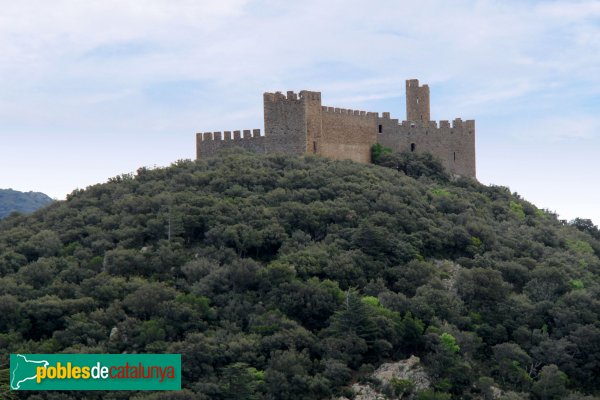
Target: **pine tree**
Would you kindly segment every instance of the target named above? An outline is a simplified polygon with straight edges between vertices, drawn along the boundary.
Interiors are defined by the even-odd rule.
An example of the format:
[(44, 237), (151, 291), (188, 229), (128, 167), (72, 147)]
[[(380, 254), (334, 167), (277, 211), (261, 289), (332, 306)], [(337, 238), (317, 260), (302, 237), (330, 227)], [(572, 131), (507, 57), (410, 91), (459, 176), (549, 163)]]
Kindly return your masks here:
[(378, 329), (373, 320), (367, 305), (363, 303), (358, 293), (355, 290), (351, 289), (347, 291), (345, 300), (341, 309), (334, 314), (331, 326), (332, 331), (337, 335), (343, 335), (349, 332), (353, 332), (359, 337), (365, 340), (370, 347), (378, 335)]

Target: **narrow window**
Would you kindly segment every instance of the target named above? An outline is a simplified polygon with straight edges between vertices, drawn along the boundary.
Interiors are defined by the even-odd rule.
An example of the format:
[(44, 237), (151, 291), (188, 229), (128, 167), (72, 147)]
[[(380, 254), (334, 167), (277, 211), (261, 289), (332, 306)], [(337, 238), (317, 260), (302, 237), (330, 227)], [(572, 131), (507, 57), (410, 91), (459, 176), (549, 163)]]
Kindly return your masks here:
[(382, 124), (378, 125), (378, 132), (381, 133), (382, 133), (382, 125), (380, 125)]
[(422, 122), (423, 118), (423, 116), (421, 113), (420, 115), (420, 119)]
[(453, 156), (454, 161), (456, 161), (456, 151), (455, 153), (454, 151)]
[(316, 141), (313, 141), (313, 153), (316, 154), (317, 152), (317, 145)]
[(419, 104), (419, 98), (416, 99), (416, 104)]
[(414, 152), (416, 148), (416, 144), (415, 143), (411, 143), (411, 152)]

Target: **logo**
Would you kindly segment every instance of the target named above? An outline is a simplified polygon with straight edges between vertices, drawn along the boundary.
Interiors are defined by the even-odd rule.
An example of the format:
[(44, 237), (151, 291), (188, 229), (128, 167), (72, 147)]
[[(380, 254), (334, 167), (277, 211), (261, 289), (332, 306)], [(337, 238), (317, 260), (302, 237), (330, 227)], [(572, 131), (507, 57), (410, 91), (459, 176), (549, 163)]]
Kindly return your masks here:
[(181, 356), (177, 354), (10, 354), (10, 390), (181, 390)]

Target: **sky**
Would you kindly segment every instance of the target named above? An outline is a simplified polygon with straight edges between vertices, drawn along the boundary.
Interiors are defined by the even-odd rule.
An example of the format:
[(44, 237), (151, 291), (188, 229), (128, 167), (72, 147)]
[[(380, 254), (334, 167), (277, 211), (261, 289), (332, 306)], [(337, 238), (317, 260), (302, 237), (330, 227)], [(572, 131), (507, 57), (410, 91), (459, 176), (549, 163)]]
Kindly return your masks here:
[(229, 0), (209, 1), (187, 0), (18, 1), (0, 0), (0, 188), (40, 191), (60, 200), (73, 191), (146, 166), (165, 166), (177, 160), (195, 158), (195, 132), (263, 128), (262, 92), (311, 89), (322, 92), (323, 105), (389, 113), (396, 118), (405, 119), (404, 80), (415, 78), (430, 85), (432, 119), (462, 119), (476, 119), (477, 178), (483, 183), (505, 186), (540, 207), (557, 213), (562, 219), (589, 218), (600, 225), (600, 187), (598, 183), (600, 139), (600, 1), (475, 1), (469, 0), (371, 1), (337, 0), (271, 1)]

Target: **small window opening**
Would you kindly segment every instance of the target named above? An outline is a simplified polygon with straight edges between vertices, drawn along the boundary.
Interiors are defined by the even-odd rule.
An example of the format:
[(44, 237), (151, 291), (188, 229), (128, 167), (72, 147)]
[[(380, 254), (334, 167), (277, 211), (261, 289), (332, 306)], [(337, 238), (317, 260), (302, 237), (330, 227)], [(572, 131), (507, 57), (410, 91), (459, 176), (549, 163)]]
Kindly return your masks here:
[(423, 121), (423, 116), (424, 115), (420, 114), (420, 120)]
[(416, 104), (419, 104), (419, 98), (416, 99)]
[(382, 125), (380, 125), (382, 124), (378, 125), (378, 132), (381, 133), (382, 133)]
[(416, 148), (416, 144), (415, 143), (411, 143), (411, 152), (414, 152)]
[(456, 152), (453, 152), (453, 158), (455, 162), (456, 160)]
[(317, 145), (316, 141), (313, 141), (313, 153), (316, 154), (317, 152)]

